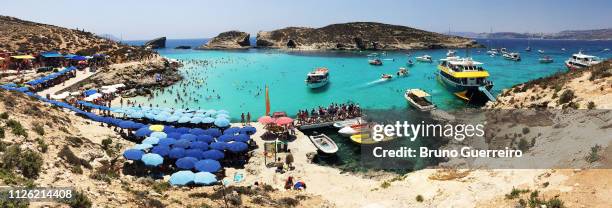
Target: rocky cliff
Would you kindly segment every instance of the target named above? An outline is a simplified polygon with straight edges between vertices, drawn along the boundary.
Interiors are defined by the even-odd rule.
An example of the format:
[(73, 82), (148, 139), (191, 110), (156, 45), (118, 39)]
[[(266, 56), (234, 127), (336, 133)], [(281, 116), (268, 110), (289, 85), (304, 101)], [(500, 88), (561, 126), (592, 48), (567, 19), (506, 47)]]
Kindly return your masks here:
[(154, 49), (165, 48), (166, 46), (166, 37), (161, 37), (149, 41), (144, 44), (145, 47), (148, 47)]
[(505, 90), (499, 95), (496, 103), (489, 102), (484, 108), (505, 109), (541, 108), (550, 109), (563, 109), (567, 108), (584, 109), (612, 109), (612, 60), (609, 59), (604, 62), (582, 70), (573, 70), (551, 76), (530, 81)]
[(237, 31), (227, 31), (229, 32), (224, 32), (213, 38), (206, 44), (197, 49), (246, 49), (250, 47), (250, 34), (245, 32)]
[(470, 39), (454, 36), (449, 36), (408, 27), (404, 26), (386, 24), (370, 22), (351, 22), (353, 23), (334, 24), (320, 28), (292, 27), (271, 31), (259, 32), (257, 35), (257, 47), (286, 49), (290, 48), (310, 50), (396, 50), (419, 49), (448, 48), (454, 48), (477, 47), (479, 46), (476, 42)]

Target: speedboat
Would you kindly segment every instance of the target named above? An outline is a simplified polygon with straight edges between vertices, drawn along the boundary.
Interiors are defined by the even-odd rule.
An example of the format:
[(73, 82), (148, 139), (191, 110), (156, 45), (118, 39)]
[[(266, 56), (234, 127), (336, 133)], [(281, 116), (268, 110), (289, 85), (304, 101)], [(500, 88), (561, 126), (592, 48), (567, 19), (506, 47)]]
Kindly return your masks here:
[(317, 135), (309, 136), (309, 137), (311, 141), (315, 146), (320, 151), (327, 154), (333, 154), (337, 152), (338, 151), (338, 147), (334, 141), (326, 135), (324, 134), (321, 134)]
[(352, 141), (358, 144), (363, 144), (367, 145), (374, 144), (378, 142), (385, 142), (390, 141), (396, 138), (397, 137), (394, 137), (383, 135), (383, 138), (379, 141), (374, 140), (370, 135), (369, 133), (359, 133), (361, 134), (357, 134), (350, 136), (351, 141)]
[(544, 51), (540, 49), (539, 48), (538, 53), (543, 54), (544, 52)]
[(432, 110), (436, 108), (434, 104), (427, 98), (431, 96), (429, 94), (420, 89), (409, 89), (404, 93), (405, 98), (411, 106), (421, 111), (428, 111)]
[(562, 51), (566, 51), (566, 49), (565, 48), (561, 48)]
[(492, 56), (492, 57), (497, 55), (498, 54), (498, 50), (494, 48), (492, 49), (487, 51), (486, 53)]
[(579, 69), (591, 66), (602, 62), (600, 58), (596, 56), (588, 55), (582, 53), (582, 52), (578, 52), (580, 53), (574, 54), (569, 59), (565, 61), (565, 64), (568, 69)]
[(508, 60), (518, 61), (522, 60), (521, 59), (520, 55), (521, 54), (513, 52), (515, 53), (505, 53), (504, 52), (503, 57)]
[(482, 67), (483, 63), (475, 61), (470, 58), (464, 58), (450, 57), (452, 58), (441, 59), (438, 68), (438, 72), (437, 76), (441, 83), (446, 86), (447, 89), (463, 100), (471, 104), (482, 105), (490, 100), (494, 101), (495, 97), (490, 92), (494, 84), (486, 78), (490, 77), (488, 71)]
[(528, 46), (525, 50), (525, 51), (530, 52), (532, 50), (531, 47)]
[(454, 50), (448, 50), (447, 54), (445, 55), (448, 57), (452, 57), (456, 55), (456, 51)]
[(416, 57), (416, 60), (420, 62), (427, 62), (431, 63), (432, 61), (432, 57), (428, 55), (424, 55), (422, 56)]
[(357, 125), (346, 126), (342, 128), (338, 131), (338, 133), (344, 136), (349, 137), (353, 135), (358, 134), (365, 130), (367, 126), (364, 124), (355, 124)]
[(383, 64), (383, 63), (380, 59), (376, 58), (377, 59), (372, 59), (368, 61), (370, 65), (375, 65), (379, 66)]
[(362, 123), (362, 121), (360, 117), (357, 118), (352, 119), (348, 119), (346, 120), (335, 122), (333, 125), (334, 127), (339, 128), (343, 128), (347, 126), (357, 125)]
[(389, 80), (393, 78), (392, 75), (386, 74), (382, 74), (381, 79), (385, 80)]
[(408, 70), (406, 68), (402, 67), (400, 67), (398, 72), (395, 74), (399, 77), (406, 76), (408, 75)]
[(509, 52), (507, 50), (506, 48), (502, 48), (501, 47), (500, 52), (502, 55)]
[(407, 66), (411, 66), (414, 65), (414, 61), (413, 63), (412, 60), (408, 60), (406, 64)]
[(551, 63), (555, 60), (551, 59), (553, 58), (549, 56), (545, 56), (541, 58), (539, 58), (539, 62), (542, 63)]
[(317, 88), (323, 87), (324, 86), (328, 83), (329, 75), (329, 71), (327, 68), (321, 67), (322, 68), (318, 68), (311, 72), (307, 74), (307, 78), (305, 81), (308, 87), (312, 89)]

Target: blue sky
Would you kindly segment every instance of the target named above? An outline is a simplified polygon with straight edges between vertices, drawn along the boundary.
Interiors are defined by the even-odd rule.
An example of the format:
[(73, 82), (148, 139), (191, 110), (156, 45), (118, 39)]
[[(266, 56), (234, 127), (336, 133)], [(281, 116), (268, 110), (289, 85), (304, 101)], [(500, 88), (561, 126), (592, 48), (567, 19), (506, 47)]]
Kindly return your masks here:
[(505, 31), (524, 32), (554, 32), (570, 29), (595, 29), (612, 27), (612, 0), (606, 0), (376, 0), (302, 0), (298, 1), (284, 0), (218, 0), (214, 1), (180, 0), (171, 1), (153, 0), (144, 1), (124, 0), (83, 1), (61, 0), (21, 0), (1, 2), (0, 7), (0, 14), (17, 17), (23, 19), (71, 28), (83, 28), (98, 34), (109, 33), (126, 40), (135, 39), (148, 39), (161, 36), (172, 38), (195, 38), (212, 37), (220, 32), (236, 29), (254, 34), (261, 30), (270, 30), (290, 26), (300, 26), (319, 27), (334, 23), (357, 21), (372, 21), (403, 25), (438, 32), (447, 32), (449, 28), (457, 32), (488, 32), (492, 27), (495, 32)]

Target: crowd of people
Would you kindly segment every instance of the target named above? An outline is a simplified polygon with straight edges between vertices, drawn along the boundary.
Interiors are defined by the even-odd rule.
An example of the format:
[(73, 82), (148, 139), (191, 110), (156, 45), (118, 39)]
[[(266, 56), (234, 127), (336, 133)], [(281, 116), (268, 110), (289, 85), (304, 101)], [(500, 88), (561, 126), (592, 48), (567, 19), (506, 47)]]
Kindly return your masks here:
[(298, 111), (297, 116), (297, 121), (299, 125), (325, 122), (341, 120), (355, 118), (361, 116), (361, 110), (358, 104), (352, 103), (347, 103), (340, 104), (336, 103), (333, 103), (326, 107), (320, 106), (316, 108), (312, 108), (311, 110), (306, 109)]

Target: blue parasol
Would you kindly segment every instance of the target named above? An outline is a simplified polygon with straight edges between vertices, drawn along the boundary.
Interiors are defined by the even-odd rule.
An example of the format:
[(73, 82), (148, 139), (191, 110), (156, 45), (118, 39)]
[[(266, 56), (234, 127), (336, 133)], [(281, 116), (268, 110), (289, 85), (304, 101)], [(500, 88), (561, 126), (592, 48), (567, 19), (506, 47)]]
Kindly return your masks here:
[(214, 140), (212, 136), (204, 134), (205, 135), (199, 135), (196, 137), (196, 141), (199, 141), (208, 143), (212, 143)]
[(226, 142), (233, 141), (234, 137), (235, 136), (229, 135), (222, 135), (218, 137), (217, 140), (218, 141), (222, 142)]
[(173, 123), (171, 122), (176, 122), (181, 118), (178, 116), (173, 115), (169, 117), (167, 117), (165, 121), (169, 122)]
[(215, 119), (210, 117), (206, 117), (202, 119), (202, 123), (209, 124), (210, 124), (214, 123)]
[(199, 172), (194, 174), (194, 183), (198, 184), (209, 185), (217, 182), (216, 176), (213, 174), (209, 172)]
[(204, 158), (203, 154), (204, 152), (202, 150), (198, 149), (189, 149), (185, 150), (185, 156), (189, 157), (193, 157), (199, 159), (200, 159)]
[(206, 172), (216, 172), (220, 170), (221, 168), (221, 166), (219, 162), (215, 160), (208, 159), (204, 159), (197, 162), (196, 162), (194, 166), (196, 170)]
[(256, 133), (256, 128), (251, 126), (247, 126), (240, 129), (240, 131), (241, 134), (246, 134), (251, 135), (255, 133)]
[(188, 140), (184, 139), (180, 139), (178, 140), (177, 140), (175, 144), (171, 145), (174, 147), (184, 148), (188, 148), (191, 144), (192, 143)]
[(240, 133), (240, 128), (238, 127), (231, 127), (223, 131), (223, 134), (231, 135)]
[(158, 143), (160, 139), (156, 137), (148, 137), (144, 139), (141, 143), (143, 144), (147, 144), (154, 145), (158, 144)]
[(153, 137), (159, 138), (160, 139), (167, 138), (167, 134), (163, 132), (152, 132), (150, 136)]
[(224, 153), (218, 150), (208, 150), (203, 153), (203, 158), (208, 159), (216, 160), (220, 160), (224, 158)]
[(182, 116), (178, 121), (178, 123), (187, 123), (191, 121), (191, 117), (186, 116)]
[(226, 145), (228, 150), (235, 153), (238, 153), (246, 151), (248, 149), (248, 145), (246, 143), (240, 142), (231, 142)]
[(206, 131), (204, 129), (198, 128), (193, 128), (195, 129), (191, 129), (189, 133), (192, 134), (197, 135), (201, 135), (205, 134)]
[(144, 126), (146, 127), (143, 127), (139, 129), (135, 132), (135, 135), (138, 137), (143, 137), (147, 136), (152, 133), (152, 131), (148, 129), (150, 128), (148, 126)]
[(229, 115), (229, 112), (225, 110), (219, 110), (218, 109), (217, 114), (222, 114)]
[(170, 132), (172, 133), (167, 133), (167, 137), (169, 138), (180, 139), (180, 138), (182, 134), (180, 133), (174, 132)]
[(172, 138), (164, 138), (159, 140), (158, 145), (159, 145), (169, 146), (175, 144), (177, 140), (176, 140)]
[(163, 157), (158, 154), (152, 153), (146, 153), (148, 154), (144, 154), (141, 159), (145, 165), (150, 166), (158, 166), (162, 164), (163, 162)]
[(195, 141), (195, 140), (197, 136), (193, 134), (184, 134), (182, 135), (181, 135), (180, 139), (182, 139), (187, 140), (191, 142), (191, 141)]
[(208, 128), (210, 129), (206, 129), (206, 133), (204, 133), (213, 137), (218, 137), (222, 135), (220, 130), (216, 128)]
[(189, 133), (191, 129), (190, 128), (182, 127), (177, 129), (176, 128), (176, 132), (183, 134), (185, 134)]
[(140, 160), (144, 153), (142, 150), (136, 149), (129, 149), (125, 151), (124, 151), (123, 155), (126, 159), (131, 160)]
[(192, 169), (194, 168), (194, 164), (198, 161), (198, 159), (193, 157), (184, 157), (179, 159), (178, 159), (175, 164), (179, 169), (188, 170)]
[(224, 118), (219, 118), (215, 119), (215, 120), (214, 124), (219, 127), (226, 127), (230, 125), (230, 121), (228, 119)]
[(200, 141), (196, 141), (191, 143), (190, 148), (194, 149), (207, 150), (208, 150), (208, 143)]
[(202, 122), (203, 118), (201, 117), (195, 117), (191, 118), (189, 122), (194, 124), (198, 124)]
[(224, 142), (214, 142), (209, 145), (209, 146), (211, 149), (220, 150), (225, 150), (226, 146), (226, 143)]
[(169, 152), (169, 154), (168, 154), (170, 158), (175, 159), (181, 158), (184, 157), (185, 153), (185, 149), (183, 148), (172, 148)]
[(145, 150), (153, 147), (152, 146), (151, 144), (138, 144), (134, 146), (133, 149)]
[(169, 180), (169, 182), (171, 185), (180, 186), (186, 185), (193, 182), (194, 180), (195, 174), (191, 171), (187, 171), (179, 171), (175, 173), (172, 174)]
[(248, 135), (246, 134), (239, 134), (233, 137), (235, 138), (232, 140), (239, 142), (245, 142), (245, 143), (249, 141), (250, 139)]
[(160, 145), (153, 147), (151, 150), (152, 153), (154, 153), (158, 154), (162, 156), (166, 156), (168, 155), (170, 150), (169, 146)]

